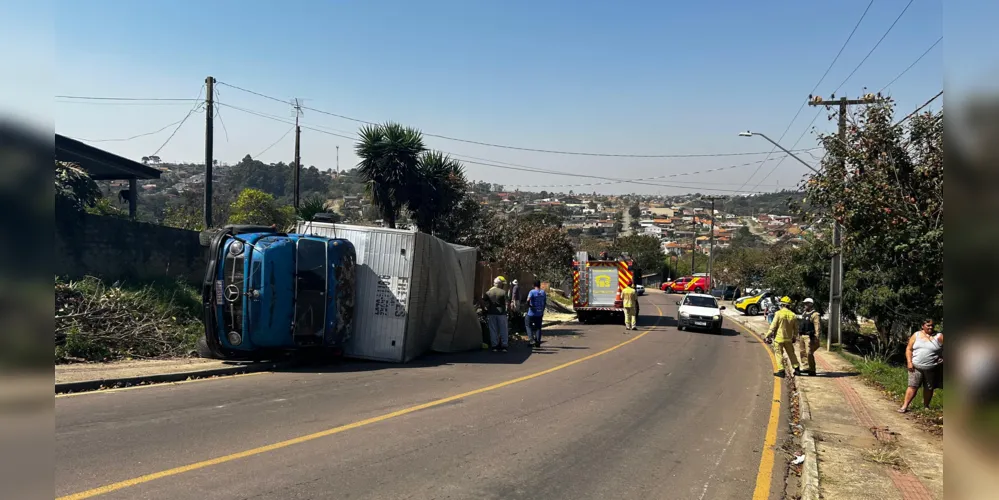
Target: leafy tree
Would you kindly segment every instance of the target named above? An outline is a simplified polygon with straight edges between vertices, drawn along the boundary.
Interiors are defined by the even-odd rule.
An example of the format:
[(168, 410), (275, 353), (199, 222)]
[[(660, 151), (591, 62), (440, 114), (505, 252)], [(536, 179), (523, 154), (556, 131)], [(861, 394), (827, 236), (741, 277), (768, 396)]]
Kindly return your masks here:
[(665, 258), (665, 256), (662, 251), (660, 240), (652, 236), (644, 235), (633, 235), (618, 238), (612, 246), (609, 252), (614, 256), (626, 254), (630, 256), (638, 265), (643, 272), (649, 272), (658, 271), (662, 268)]
[(556, 208), (547, 208), (539, 211), (533, 212), (521, 217), (522, 221), (529, 222), (552, 226), (560, 228), (563, 227), (564, 221), (568, 211), (563, 207), (558, 207)]
[(904, 322), (906, 330), (926, 315), (940, 321), (943, 313), (943, 112), (918, 114), (900, 125), (894, 123), (894, 103), (888, 99), (866, 107), (849, 125), (845, 143), (834, 134), (820, 136), (827, 153), (821, 169), (804, 184), (808, 202), (818, 210), (805, 213), (813, 219), (829, 214), (844, 225), (844, 260), (849, 262), (856, 280), (858, 313), (874, 320), (881, 336), (888, 336)]
[(633, 205), (628, 208), (629, 216), (634, 219), (640, 218), (641, 216), (641, 210), (638, 204), (634, 204), (636, 205)]
[(752, 233), (748, 226), (741, 226), (732, 237), (730, 244), (732, 248), (756, 248), (764, 245), (763, 239), (759, 236)]
[(74, 163), (55, 161), (55, 192), (56, 198), (55, 203), (57, 209), (81, 211), (93, 206), (102, 196), (99, 188), (86, 171)]
[[(163, 224), (168, 226), (198, 231), (204, 230), (204, 195), (203, 186), (198, 186), (198, 188), (185, 191), (176, 198), (170, 201), (164, 209)], [(226, 185), (221, 185), (219, 190), (214, 192), (212, 208), (213, 215), (212, 219), (216, 226), (225, 225), (229, 219), (230, 210), (236, 194)]]
[(587, 205), (588, 208), (592, 210), (596, 210), (598, 208), (598, 204), (594, 202), (590, 201)]
[(411, 191), (418, 183), (421, 154), (426, 150), (420, 130), (390, 122), (383, 125), (369, 125), (362, 127), (359, 133), (360, 139), (355, 147), (356, 153), (361, 159), (358, 165), (358, 173), (367, 183), (367, 192), (373, 204), (380, 209), (383, 219), (390, 228), (395, 228), (400, 211), (414, 195)]
[[(410, 187), (412, 193), (406, 200), (414, 221), (420, 231), (438, 236), (445, 228), (445, 221), (465, 195), (467, 184), (462, 165), (458, 160), (438, 151), (426, 151), (421, 155), (416, 173), (415, 186)], [(451, 226), (448, 230), (455, 229)]]
[(247, 188), (243, 190), (232, 205), (228, 221), (229, 224), (275, 225), (279, 228), (287, 228), (293, 224), (295, 215), (292, 207), (279, 205), (271, 194), (259, 190)]
[(566, 278), (571, 269), (571, 265), (574, 255), (573, 248), (567, 233), (558, 227), (531, 222), (518, 221), (506, 224), (503, 231), (505, 244), (496, 254), (496, 260), (500, 265), (514, 273), (523, 272), (532, 273), (544, 281), (558, 282)]

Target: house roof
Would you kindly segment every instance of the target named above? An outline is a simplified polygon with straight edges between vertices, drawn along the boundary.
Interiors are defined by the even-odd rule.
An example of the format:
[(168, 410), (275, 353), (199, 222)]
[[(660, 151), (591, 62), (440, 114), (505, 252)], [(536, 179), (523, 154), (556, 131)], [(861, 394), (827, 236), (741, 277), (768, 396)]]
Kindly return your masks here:
[(97, 180), (142, 179), (159, 179), (161, 171), (157, 169), (86, 144), (81, 142), (55, 133), (55, 160), (60, 161), (75, 163), (88, 172), (92, 179)]

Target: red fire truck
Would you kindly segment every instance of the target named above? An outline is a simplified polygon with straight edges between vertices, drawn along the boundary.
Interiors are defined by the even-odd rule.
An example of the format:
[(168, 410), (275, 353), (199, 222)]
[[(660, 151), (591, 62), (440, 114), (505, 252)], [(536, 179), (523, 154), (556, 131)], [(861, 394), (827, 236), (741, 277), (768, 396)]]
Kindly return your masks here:
[(615, 259), (609, 258), (605, 253), (595, 260), (590, 260), (588, 252), (578, 252), (573, 264), (573, 307), (580, 322), (589, 323), (601, 318), (612, 317), (623, 321), (624, 312), (621, 293), (626, 284), (637, 277), (642, 276), (634, 261), (625, 256)]

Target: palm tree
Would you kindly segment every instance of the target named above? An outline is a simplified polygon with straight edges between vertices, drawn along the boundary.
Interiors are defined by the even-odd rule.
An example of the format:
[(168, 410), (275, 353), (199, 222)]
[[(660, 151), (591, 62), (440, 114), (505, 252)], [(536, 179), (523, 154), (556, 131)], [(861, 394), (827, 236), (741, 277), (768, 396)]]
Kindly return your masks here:
[(334, 213), (334, 207), (320, 196), (312, 196), (304, 200), (303, 200), (298, 209), (297, 214), (299, 218), (305, 221), (314, 221), (317, 215), (321, 213)]
[(421, 155), (417, 171), (416, 189), (411, 192), (407, 205), (419, 230), (426, 233), (437, 235), (441, 224), (457, 206), (464, 195), (466, 189), (466, 180), (461, 162), (439, 151), (426, 151)]
[(399, 212), (409, 202), (413, 190), (418, 184), (418, 170), (420, 162), (420, 156), (425, 150), (421, 132), (417, 129), (390, 122), (383, 125), (366, 125), (359, 131), (360, 139), (355, 148), (356, 153), (361, 159), (357, 167), (358, 172), (367, 185), (366, 190), (373, 204), (378, 207), (384, 220), (390, 228), (395, 228)]

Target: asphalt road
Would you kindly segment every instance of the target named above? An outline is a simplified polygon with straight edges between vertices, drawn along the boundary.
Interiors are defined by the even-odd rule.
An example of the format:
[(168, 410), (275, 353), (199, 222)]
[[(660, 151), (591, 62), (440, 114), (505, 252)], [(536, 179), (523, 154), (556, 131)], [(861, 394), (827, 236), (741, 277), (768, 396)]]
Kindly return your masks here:
[(765, 483), (773, 472), (769, 498), (781, 498), (783, 464), (760, 468), (775, 388), (770, 359), (756, 339), (727, 322), (723, 335), (675, 330), (675, 297), (653, 292), (643, 300), (639, 331), (626, 333), (617, 325), (569, 325), (553, 328), (543, 349), (534, 353), (525, 346), (504, 354), (487, 352), (431, 356), (412, 366), (358, 363), (56, 398), (55, 495), (69, 498), (273, 499), (490, 499), (494, 498), (553, 499), (703, 499), (752, 498), (759, 478)]

